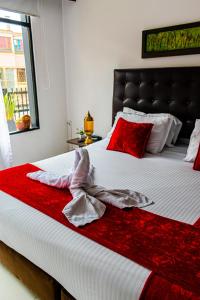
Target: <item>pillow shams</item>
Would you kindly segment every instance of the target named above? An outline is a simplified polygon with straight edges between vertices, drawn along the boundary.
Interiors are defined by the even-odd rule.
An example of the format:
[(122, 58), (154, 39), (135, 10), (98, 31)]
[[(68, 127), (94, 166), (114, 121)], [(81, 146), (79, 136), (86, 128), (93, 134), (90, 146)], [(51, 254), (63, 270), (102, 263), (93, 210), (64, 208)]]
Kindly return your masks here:
[(182, 122), (176, 117), (168, 113), (152, 113), (146, 114), (142, 112), (126, 107), (124, 107), (123, 110), (123, 112), (128, 113), (132, 113), (138, 115), (145, 115), (151, 117), (157, 116), (158, 117), (164, 116), (168, 117), (172, 119), (172, 123), (171, 128), (169, 132), (169, 134), (166, 141), (166, 145), (169, 147), (172, 147), (176, 142), (178, 138), (178, 136), (182, 127)]
[(171, 127), (172, 121), (171, 119), (165, 116), (160, 117), (162, 118), (154, 117), (149, 117), (145, 115), (139, 115), (120, 112), (118, 112), (116, 116), (114, 124), (111, 131), (108, 135), (109, 138), (113, 132), (118, 120), (120, 117), (128, 121), (138, 123), (151, 123), (154, 125), (152, 129), (151, 133), (147, 146), (147, 151), (154, 154), (158, 153), (162, 151), (165, 144)]
[(200, 142), (200, 119), (196, 119), (195, 126), (195, 127), (191, 135), (189, 145), (188, 147), (186, 156), (184, 160), (190, 162), (194, 162), (195, 159), (198, 151), (198, 149)]
[(123, 110), (124, 113), (132, 113), (140, 115), (146, 115), (146, 113), (139, 111), (133, 109), (128, 107), (124, 107)]

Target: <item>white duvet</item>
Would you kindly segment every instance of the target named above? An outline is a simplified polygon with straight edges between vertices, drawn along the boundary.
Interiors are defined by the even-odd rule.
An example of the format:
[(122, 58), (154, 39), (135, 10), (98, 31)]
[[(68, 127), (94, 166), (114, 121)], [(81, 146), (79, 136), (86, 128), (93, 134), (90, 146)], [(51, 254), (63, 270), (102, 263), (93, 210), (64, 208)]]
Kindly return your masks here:
[[(0, 240), (20, 253), (51, 275), (67, 289), (76, 299), (85, 300), (138, 300), (150, 271), (106, 248), (78, 234), (45, 215), (4, 193), (0, 191)], [(91, 161), (96, 168), (96, 174), (95, 183), (110, 188), (127, 188), (141, 192), (154, 201), (154, 205), (144, 208), (147, 210), (167, 217), (193, 224), (200, 216), (200, 172), (192, 171), (192, 164), (183, 161), (186, 149), (179, 147), (171, 148), (158, 155), (147, 154), (144, 159), (138, 159), (126, 154), (105, 150), (107, 141), (103, 140), (88, 147)], [(63, 175), (72, 166), (74, 151), (65, 154), (35, 163), (40, 168)]]

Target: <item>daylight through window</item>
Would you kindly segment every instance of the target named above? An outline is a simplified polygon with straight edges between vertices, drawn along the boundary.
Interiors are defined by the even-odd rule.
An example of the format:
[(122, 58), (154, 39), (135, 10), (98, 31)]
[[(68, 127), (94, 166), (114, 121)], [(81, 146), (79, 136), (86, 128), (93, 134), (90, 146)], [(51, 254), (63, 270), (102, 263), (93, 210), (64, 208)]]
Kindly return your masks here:
[(3, 92), (7, 120), (10, 133), (16, 132), (20, 132), (31, 129), (39, 128), (39, 123), (37, 103), (36, 85), (35, 80), (34, 66), (31, 33), (31, 28), (30, 17), (21, 14), (0, 10), (0, 79)]

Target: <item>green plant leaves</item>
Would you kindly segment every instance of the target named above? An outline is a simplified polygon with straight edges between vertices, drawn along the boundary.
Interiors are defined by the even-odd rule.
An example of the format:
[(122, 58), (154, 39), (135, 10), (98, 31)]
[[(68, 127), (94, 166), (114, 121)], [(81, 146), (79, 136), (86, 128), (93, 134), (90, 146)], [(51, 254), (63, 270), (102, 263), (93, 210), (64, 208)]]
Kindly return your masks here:
[(7, 121), (9, 121), (13, 119), (16, 105), (15, 104), (14, 96), (12, 94), (8, 93), (7, 92), (4, 96), (4, 101), (6, 113), (6, 117)]

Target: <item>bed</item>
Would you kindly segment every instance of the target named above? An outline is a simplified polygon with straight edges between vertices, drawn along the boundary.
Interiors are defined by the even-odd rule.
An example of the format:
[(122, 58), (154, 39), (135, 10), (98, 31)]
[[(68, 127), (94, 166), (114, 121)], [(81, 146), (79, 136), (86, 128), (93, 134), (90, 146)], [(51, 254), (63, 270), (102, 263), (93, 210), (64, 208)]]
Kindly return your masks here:
[[(128, 188), (142, 192), (152, 199), (156, 204), (145, 208), (145, 210), (170, 218), (192, 224), (199, 218), (200, 214), (199, 196), (200, 192), (199, 178), (200, 174), (193, 171), (190, 163), (183, 161), (187, 147), (184, 143), (188, 140), (194, 127), (195, 119), (200, 118), (200, 67), (191, 67), (187, 68), (133, 69), (114, 70), (113, 121), (117, 112), (122, 110), (124, 106), (147, 112), (168, 112), (176, 116), (184, 123), (180, 136), (184, 142), (173, 148), (167, 148), (158, 155), (146, 154), (144, 159), (140, 160), (126, 154), (106, 150), (108, 139), (103, 140), (88, 147), (91, 160), (96, 169), (95, 179), (96, 183), (109, 188)], [(99, 300), (113, 299), (134, 300), (139, 298), (150, 271), (122, 256), (78, 234), (47, 216), (15, 199), (7, 194), (0, 192), (0, 238), (1, 242), (0, 255), (1, 261), (7, 266), (43, 299), (62, 299)], [(74, 151), (33, 164), (45, 170), (64, 174), (72, 166)]]

